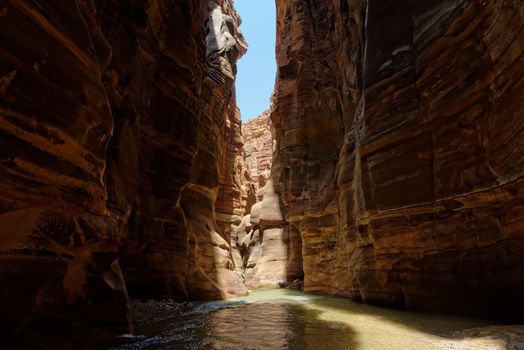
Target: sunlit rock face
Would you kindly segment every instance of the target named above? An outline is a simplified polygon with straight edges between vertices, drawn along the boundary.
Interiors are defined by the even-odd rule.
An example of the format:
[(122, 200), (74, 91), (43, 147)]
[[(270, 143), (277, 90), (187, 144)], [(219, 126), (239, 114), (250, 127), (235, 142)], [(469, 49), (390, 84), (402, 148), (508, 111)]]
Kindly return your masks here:
[(389, 1), (369, 0), (308, 2), (297, 1), (277, 1), (277, 80), (272, 117), (277, 143), (277, 154), (272, 163), (282, 169), (271, 177), (278, 186), (286, 220), (301, 233), (306, 290), (342, 295), (365, 301), (409, 308), (484, 314), (522, 318), (524, 307), (520, 292), (524, 287), (524, 191), (523, 187), (524, 161), (524, 4), (517, 1)]
[(257, 196), (262, 199), (252, 207), (249, 215), (245, 216), (233, 234), (234, 241), (232, 245), (238, 250), (243, 268), (244, 281), (247, 288), (252, 289), (264, 286), (274, 286), (279, 283), (286, 282), (292, 282), (296, 279), (303, 279), (301, 252), (301, 242), (299, 233), (285, 221), (282, 215), (282, 206), (276, 187), (270, 179), (264, 187), (259, 190)]
[[(149, 41), (136, 47), (136, 66), (116, 83), (129, 84), (121, 87), (123, 91), (140, 91), (141, 85), (133, 85), (134, 76), (152, 80), (147, 98), (143, 100), (145, 112), (135, 127), (140, 135), (139, 157), (136, 161), (138, 191), (132, 201), (121, 200), (121, 190), (108, 198), (129, 215), (125, 241), (119, 255), (131, 294), (159, 297), (172, 295), (176, 298), (217, 298), (228, 292), (243, 290), (242, 282), (234, 271), (229, 254), (229, 245), (217, 226), (215, 202), (218, 207), (220, 221), (233, 214), (234, 194), (226, 183), (232, 181), (235, 168), (224, 161), (239, 143), (238, 117), (234, 101), (231, 76), (236, 59), (246, 50), (236, 26), (231, 25), (239, 22), (229, 3), (219, 4), (201, 1), (190, 3), (152, 2), (147, 9), (148, 21), (126, 41), (119, 36), (126, 33), (125, 28), (107, 28), (107, 35), (115, 36), (115, 45), (131, 46), (136, 37), (141, 38), (141, 31), (151, 26), (151, 35), (159, 42), (157, 51), (148, 56)], [(124, 138), (118, 140), (114, 138), (114, 166), (110, 166), (110, 180), (117, 182), (130, 180), (126, 157), (136, 152), (122, 152), (121, 144), (131, 143)], [(107, 73), (118, 77), (118, 69), (123, 63), (119, 61), (112, 72), (110, 66)], [(145, 69), (143, 75), (135, 73), (135, 69)], [(123, 107), (128, 109), (130, 102), (126, 101)], [(235, 35), (239, 40), (231, 43)]]
[(250, 176), (257, 190), (265, 186), (266, 182), (269, 177), (271, 172), (274, 139), (271, 131), (270, 112), (267, 110), (257, 117), (249, 120), (242, 126), (242, 134), (244, 141), (244, 145), (246, 162), (246, 166)]
[(275, 285), (278, 281), (287, 281), (286, 270), (288, 255), (288, 237), (287, 226), (283, 219), (281, 212), (279, 199), (275, 192), (271, 182), (268, 182), (265, 187), (259, 190), (258, 196), (263, 200), (253, 205), (249, 218), (251, 230), (241, 242), (239, 242), (242, 248), (245, 261), (245, 283), (248, 288), (254, 288), (265, 285)]
[(229, 115), (225, 125), (226, 146), (221, 156), (220, 163), (220, 169), (222, 169), (220, 176), (219, 194), (215, 203), (216, 218), (220, 233), (223, 238), (229, 241), (233, 230), (237, 227), (244, 215), (248, 214), (252, 206), (256, 201), (256, 190), (250, 178), (245, 160), (244, 142), (241, 135), (241, 127), (242, 123), (240, 113), (237, 107), (233, 105), (234, 109), (234, 114)]
[(271, 131), (270, 112), (266, 111), (259, 116), (246, 122), (242, 127), (247, 171), (251, 182), (256, 190), (256, 202), (250, 209), (250, 213), (242, 219), (239, 226), (235, 227), (232, 236), (233, 240), (232, 244), (238, 252), (238, 258), (241, 262), (242, 270), (246, 287), (250, 289), (270, 285), (274, 286), (278, 283), (289, 282), (303, 278), (300, 233), (284, 221), (282, 203), (280, 199), (278, 186), (269, 177), (277, 178), (276, 174), (280, 171), (278, 167), (272, 167), (274, 139)]
[(241, 148), (240, 123), (234, 100), (233, 81), (236, 61), (247, 47), (238, 29), (239, 19), (230, 1), (111, 1), (52, 2), (12, 1), (0, 4), (0, 130), (1, 136), (0, 199), (0, 330), (0, 338), (16, 329), (18, 335), (57, 324), (55, 331), (67, 329), (64, 324), (105, 328), (120, 333), (129, 333), (127, 314), (127, 289), (134, 295), (180, 299), (195, 298), (220, 298), (230, 294), (244, 294), (245, 288), (230, 256), (229, 244), (216, 220), (217, 206), (221, 215), (230, 217), (240, 209), (244, 194), (235, 187), (235, 162), (223, 161)]

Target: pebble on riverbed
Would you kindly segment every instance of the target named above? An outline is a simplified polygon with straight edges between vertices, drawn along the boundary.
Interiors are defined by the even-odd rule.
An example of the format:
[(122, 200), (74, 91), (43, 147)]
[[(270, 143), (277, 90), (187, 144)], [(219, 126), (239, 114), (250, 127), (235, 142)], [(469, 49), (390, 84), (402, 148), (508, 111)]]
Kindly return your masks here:
[[(453, 332), (452, 337), (459, 339), (464, 339), (463, 343), (452, 349), (459, 350), (520, 350), (524, 349), (524, 325), (491, 325), (493, 326), (479, 327)], [(493, 340), (497, 340), (502, 343), (499, 347), (493, 345)]]
[(193, 303), (185, 302), (181, 303), (175, 302), (171, 299), (163, 300), (151, 300), (143, 301), (135, 299), (130, 299), (129, 305), (131, 318), (134, 326), (140, 328), (140, 327), (168, 319), (173, 317), (188, 309), (193, 307)]
[(277, 286), (284, 289), (284, 288), (300, 290), (303, 291), (303, 281), (299, 279), (295, 279), (293, 282), (281, 281), (277, 282)]

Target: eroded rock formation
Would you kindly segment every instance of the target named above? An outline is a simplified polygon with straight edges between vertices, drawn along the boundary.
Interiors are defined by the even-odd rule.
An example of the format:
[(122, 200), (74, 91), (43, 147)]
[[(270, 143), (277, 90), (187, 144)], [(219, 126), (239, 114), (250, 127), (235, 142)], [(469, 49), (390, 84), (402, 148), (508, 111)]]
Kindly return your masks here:
[[(238, 188), (235, 157), (241, 148), (240, 123), (234, 99), (235, 62), (247, 48), (238, 27), (240, 21), (230, 0), (206, 1), (99, 1), (39, 2), (15, 0), (0, 2), (0, 131), (1, 135), (0, 234), (0, 337), (16, 332), (20, 337), (43, 328), (50, 334), (82, 325), (122, 333), (129, 332), (127, 312), (127, 289), (134, 295), (150, 297), (195, 298), (218, 298), (247, 291), (232, 259), (227, 234), (220, 223), (237, 213), (246, 195)], [(72, 338), (60, 336), (60, 343), (73, 342)]]
[(297, 1), (277, 1), (277, 54), (278, 68), (274, 111), (271, 117), (276, 131), (277, 153), (273, 167), (282, 168), (272, 176), (284, 205), (286, 220), (301, 232), (306, 290), (341, 295), (364, 301), (411, 308), (510, 316), (522, 319), (524, 303), (519, 293), (524, 287), (524, 151), (524, 4), (517, 1), (406, 1), (352, 0), (313, 2)]
[(301, 242), (299, 232), (291, 227), (283, 218), (280, 200), (271, 179), (258, 192), (256, 196), (262, 200), (253, 205), (250, 214), (244, 217), (234, 235), (236, 240), (235, 245), (242, 255), (244, 270), (244, 280), (247, 288), (253, 289), (262, 286), (275, 285), (280, 282), (292, 281), (298, 278), (303, 278), (301, 247)]
[[(265, 121), (255, 125), (252, 139), (264, 156), (248, 157), (252, 173), (247, 171), (233, 84), (237, 60), (246, 49), (232, 0), (70, 1), (0, 1), (0, 232), (0, 343), (14, 334), (33, 343), (24, 347), (78, 348), (76, 334), (82, 334), (82, 345), (94, 338), (76, 328), (122, 333), (130, 332), (127, 304), (128, 295), (183, 300), (220, 298), (247, 292), (243, 280), (251, 287), (305, 276), (305, 290), (348, 296), (358, 300), (402, 307), (496, 315), (523, 319), (524, 303), (520, 294), (524, 287), (524, 3), (510, 0), (382, 1), (378, 0), (278, 1), (277, 80), (271, 117), (276, 145), (271, 166), (267, 161), (273, 146), (265, 135)], [(256, 176), (261, 201), (255, 204), (249, 177)], [(50, 340), (43, 346), (38, 335), (45, 333)]]
[(239, 253), (237, 259), (240, 259), (246, 288), (252, 289), (262, 286), (267, 286), (303, 278), (300, 234), (284, 220), (280, 199), (273, 181), (269, 179), (272, 172), (279, 172), (278, 168), (272, 170), (272, 162), (274, 141), (271, 129), (270, 114), (269, 109), (256, 118), (250, 120), (242, 126), (247, 170), (252, 184), (257, 191), (256, 196), (257, 202), (251, 207), (249, 215), (243, 217), (239, 226), (234, 227), (232, 245)]
[(220, 180), (219, 195), (215, 204), (216, 217), (222, 237), (228, 241), (231, 237), (232, 229), (235, 229), (240, 222), (241, 218), (249, 212), (252, 206), (256, 201), (256, 190), (253, 182), (249, 174), (245, 160), (244, 142), (241, 133), (241, 118), (239, 108), (235, 108), (235, 114), (228, 119), (225, 124), (226, 148), (222, 155), (220, 166), (222, 170)]
[(257, 192), (260, 188), (265, 186), (266, 182), (270, 175), (272, 162), (274, 140), (271, 132), (270, 111), (268, 110), (257, 117), (248, 121), (242, 125), (242, 134), (244, 141), (244, 146), (246, 162), (246, 166), (250, 176), (253, 179)]

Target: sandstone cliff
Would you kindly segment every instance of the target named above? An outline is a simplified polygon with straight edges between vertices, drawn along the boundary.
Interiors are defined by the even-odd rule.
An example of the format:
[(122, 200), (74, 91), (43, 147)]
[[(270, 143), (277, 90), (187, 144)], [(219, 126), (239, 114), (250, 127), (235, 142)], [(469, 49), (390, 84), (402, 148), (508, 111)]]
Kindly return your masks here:
[[(134, 296), (186, 298), (218, 298), (246, 291), (240, 276), (235, 270), (223, 222), (235, 214), (241, 214), (245, 194), (238, 188), (235, 157), (241, 150), (240, 123), (234, 99), (235, 62), (247, 47), (238, 28), (240, 22), (231, 0), (167, 1), (100, 1), (38, 2), (17, 0), (0, 2), (0, 131), (1, 135), (0, 234), (0, 338), (16, 330), (19, 337), (37, 330), (51, 334), (84, 325), (125, 333), (129, 331), (127, 315), (127, 290)], [(73, 342), (72, 338), (59, 336), (61, 343)]]
[(301, 240), (299, 232), (285, 221), (282, 215), (282, 204), (273, 181), (269, 179), (271, 174), (279, 171), (278, 167), (272, 170), (272, 164), (274, 140), (271, 129), (270, 114), (269, 109), (256, 118), (250, 120), (242, 126), (247, 170), (250, 176), (250, 180), (257, 191), (256, 196), (257, 202), (251, 207), (249, 215), (245, 216), (238, 227), (233, 232), (233, 246), (237, 248), (240, 256), (244, 280), (246, 287), (252, 289), (262, 286), (274, 286), (279, 283), (303, 278), (301, 247)]
[(242, 138), (241, 129), (242, 122), (239, 109), (234, 106), (236, 112), (226, 122), (226, 148), (222, 154), (220, 166), (221, 171), (219, 193), (215, 206), (217, 221), (222, 237), (228, 241), (231, 237), (231, 231), (237, 227), (235, 224), (239, 224), (242, 217), (250, 211), (252, 206), (256, 201), (256, 190), (250, 176), (245, 159), (245, 151), (244, 142)]
[(270, 115), (269, 110), (264, 112), (259, 116), (246, 122), (242, 126), (242, 134), (244, 141), (244, 146), (247, 169), (257, 191), (262, 187), (264, 187), (266, 182), (270, 175), (272, 162), (274, 140), (271, 132)]
[(301, 244), (300, 233), (288, 224), (282, 216), (282, 204), (271, 179), (258, 191), (257, 196), (261, 200), (252, 207), (249, 215), (245, 216), (233, 235), (235, 241), (234, 246), (238, 249), (242, 259), (244, 281), (247, 288), (253, 289), (262, 286), (273, 286), (281, 282), (292, 281), (298, 278), (303, 279)]
[[(277, 77), (271, 119), (276, 146), (267, 139), (267, 116), (253, 123), (252, 138), (245, 140), (249, 154), (246, 165), (233, 84), (237, 60), (246, 49), (232, 0), (129, 0), (46, 1), (0, 0), (0, 328), (0, 343), (14, 334), (30, 342), (25, 348), (76, 348), (95, 337), (76, 329), (129, 333), (127, 295), (181, 300), (221, 298), (246, 292), (243, 277), (250, 287), (305, 276), (305, 291), (330, 293), (392, 306), (523, 318), (524, 276), (524, 3), (510, 0), (381, 1), (377, 0), (277, 1)], [(43, 334), (51, 340), (43, 346), (37, 335)], [(252, 191), (258, 186), (258, 204)]]
[(519, 292), (524, 289), (524, 151), (524, 4), (516, 1), (404, 1), (354, 0), (312, 2), (296, 1), (277, 1), (277, 56), (278, 66), (274, 111), (271, 116), (277, 142), (277, 153), (273, 166), (282, 169), (272, 175), (284, 207), (285, 219), (301, 232), (306, 290), (341, 295), (364, 301), (411, 308), (522, 317), (524, 304)]

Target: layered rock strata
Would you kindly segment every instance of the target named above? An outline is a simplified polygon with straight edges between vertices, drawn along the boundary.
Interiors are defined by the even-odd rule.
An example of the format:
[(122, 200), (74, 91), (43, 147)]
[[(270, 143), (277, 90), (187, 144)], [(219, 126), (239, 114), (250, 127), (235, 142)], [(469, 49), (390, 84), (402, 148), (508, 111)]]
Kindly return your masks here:
[(235, 111), (227, 120), (225, 124), (226, 148), (221, 156), (220, 169), (223, 169), (220, 178), (219, 194), (215, 204), (216, 217), (219, 231), (224, 239), (230, 240), (232, 230), (236, 228), (243, 216), (250, 212), (252, 206), (256, 201), (256, 188), (250, 176), (248, 168), (245, 160), (246, 156), (241, 130), (242, 121), (239, 109), (233, 106)]
[(250, 120), (242, 126), (242, 133), (245, 144), (246, 167), (254, 187), (257, 191), (257, 202), (251, 207), (250, 214), (242, 218), (240, 225), (234, 229), (232, 246), (236, 247), (239, 253), (238, 258), (242, 263), (244, 280), (247, 288), (252, 289), (263, 286), (274, 285), (279, 283), (303, 278), (300, 233), (285, 221), (282, 214), (282, 203), (278, 195), (276, 186), (270, 178), (271, 173), (276, 179), (279, 168), (272, 169), (272, 164), (274, 140), (271, 129), (270, 113), (269, 109), (256, 118)]
[[(102, 328), (119, 333), (128, 333), (127, 288), (133, 295), (175, 298), (219, 298), (231, 294), (245, 293), (245, 288), (231, 258), (229, 242), (216, 219), (237, 214), (245, 196), (236, 184), (236, 162), (228, 160), (241, 149), (239, 120), (235, 106), (233, 82), (236, 61), (246, 48), (238, 28), (240, 21), (230, 0), (206, 1), (99, 1), (41, 2), (15, 0), (0, 2), (0, 131), (1, 135), (0, 234), (0, 339), (15, 333), (20, 337), (40, 332), (50, 335), (77, 327)], [(75, 347), (73, 338), (61, 336), (57, 347)]]
[(277, 142), (277, 153), (273, 164), (282, 170), (272, 177), (284, 206), (285, 219), (302, 234), (305, 290), (341, 295), (364, 301), (408, 308), (495, 315), (523, 319), (524, 303), (519, 294), (524, 287), (524, 113), (524, 5), (517, 1), (389, 1), (369, 0), (310, 2), (312, 1), (277, 1), (277, 53), (278, 69), (272, 118)]
[(274, 139), (271, 132), (270, 110), (267, 110), (257, 117), (248, 121), (242, 125), (242, 134), (244, 141), (244, 148), (245, 152), (246, 166), (250, 176), (254, 183), (257, 191), (261, 188), (265, 186), (266, 182), (270, 175), (272, 162)]
[[(305, 290), (348, 296), (357, 300), (410, 308), (495, 315), (523, 319), (524, 303), (519, 293), (524, 289), (524, 4), (510, 0), (382, 1), (376, 0), (278, 1), (277, 81), (271, 118), (277, 143), (269, 180), (266, 163), (256, 163), (257, 177), (261, 170), (265, 183), (258, 186), (262, 201), (248, 208), (254, 201), (246, 182), (239, 117), (234, 101), (235, 62), (246, 48), (238, 28), (240, 21), (231, 0), (73, 1), (68, 2), (0, 1), (0, 178), (0, 344), (9, 349), (12, 334), (31, 342), (25, 348), (80, 348), (90, 336), (76, 328), (129, 333), (127, 296), (211, 299), (247, 292), (240, 273), (245, 263), (247, 285), (256, 286), (305, 275)], [(229, 247), (231, 224), (240, 225), (233, 241), (244, 250), (244, 260)], [(44, 344), (38, 339), (44, 333), (50, 340)]]
[(260, 189), (256, 196), (263, 199), (254, 205), (249, 215), (244, 217), (236, 233), (236, 246), (239, 250), (243, 260), (245, 284), (247, 288), (252, 289), (262, 286), (275, 285), (280, 282), (291, 281), (302, 276), (301, 248), (299, 234), (295, 231), (290, 232), (290, 228), (282, 216), (281, 202), (270, 179), (264, 187)]

